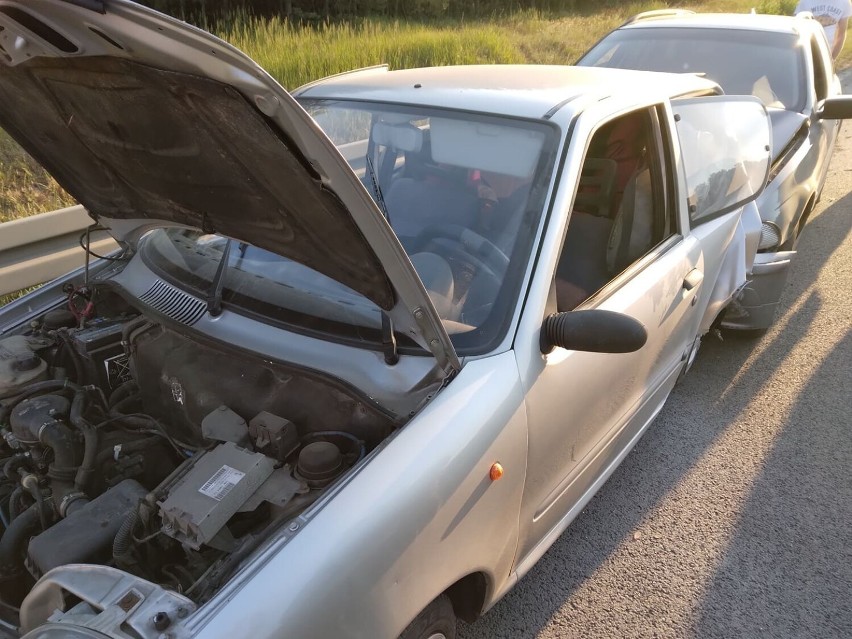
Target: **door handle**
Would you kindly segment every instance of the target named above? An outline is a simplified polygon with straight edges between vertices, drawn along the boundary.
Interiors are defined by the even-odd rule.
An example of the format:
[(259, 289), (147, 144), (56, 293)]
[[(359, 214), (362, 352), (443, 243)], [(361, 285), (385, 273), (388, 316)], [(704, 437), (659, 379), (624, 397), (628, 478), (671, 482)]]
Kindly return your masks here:
[(687, 291), (691, 291), (699, 286), (703, 280), (703, 272), (697, 268), (694, 268), (686, 275), (683, 281), (683, 289)]

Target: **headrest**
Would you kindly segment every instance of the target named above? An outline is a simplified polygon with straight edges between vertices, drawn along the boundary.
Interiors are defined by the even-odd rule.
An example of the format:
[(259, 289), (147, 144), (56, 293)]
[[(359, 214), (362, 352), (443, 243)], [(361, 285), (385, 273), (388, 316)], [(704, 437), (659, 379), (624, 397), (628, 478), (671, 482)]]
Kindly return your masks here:
[(384, 122), (378, 122), (373, 126), (372, 133), (372, 140), (377, 144), (405, 152), (419, 152), (423, 144), (423, 132), (418, 128), (408, 123), (400, 124), (391, 124)]

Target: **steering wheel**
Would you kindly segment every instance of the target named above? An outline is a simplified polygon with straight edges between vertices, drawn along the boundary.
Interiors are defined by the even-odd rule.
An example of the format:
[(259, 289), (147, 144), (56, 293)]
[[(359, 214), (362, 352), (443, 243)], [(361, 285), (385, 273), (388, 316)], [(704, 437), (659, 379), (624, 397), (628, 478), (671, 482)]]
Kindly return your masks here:
[[(439, 252), (448, 251), (455, 257), (470, 262), (478, 271), (488, 275), (500, 285), (508, 269), (510, 259), (500, 248), (491, 241), (478, 233), (460, 225), (436, 225), (424, 228), (417, 236), (414, 243), (418, 250), (424, 250), (430, 245)], [(444, 239), (453, 241), (456, 245), (452, 247), (434, 240)]]

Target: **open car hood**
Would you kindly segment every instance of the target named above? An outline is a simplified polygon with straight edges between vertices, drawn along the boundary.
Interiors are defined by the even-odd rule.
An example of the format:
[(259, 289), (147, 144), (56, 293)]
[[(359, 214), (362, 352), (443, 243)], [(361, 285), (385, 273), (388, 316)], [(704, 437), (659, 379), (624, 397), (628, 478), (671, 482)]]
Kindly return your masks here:
[(300, 262), (361, 293), (387, 312), (397, 333), (405, 334), (433, 353), (446, 373), (459, 369), (459, 360), (418, 275), (383, 215), (343, 157), (312, 119), (273, 78), (245, 55), (210, 34), (126, 0), (29, 0), (20, 3), (0, 2), (0, 125), (53, 174), (57, 181), (120, 240), (133, 242), (151, 227), (183, 225), (232, 237)]

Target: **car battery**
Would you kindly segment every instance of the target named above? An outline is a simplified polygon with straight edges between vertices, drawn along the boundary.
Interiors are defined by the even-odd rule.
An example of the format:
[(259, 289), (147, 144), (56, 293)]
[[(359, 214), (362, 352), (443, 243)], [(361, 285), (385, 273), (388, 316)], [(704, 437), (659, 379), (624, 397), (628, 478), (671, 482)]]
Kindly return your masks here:
[(86, 376), (91, 381), (105, 388), (114, 389), (124, 382), (130, 380), (129, 359), (121, 345), (122, 331), (128, 320), (124, 319), (97, 319), (87, 323), (85, 328), (71, 332), (69, 336), (74, 349), (82, 358)]

